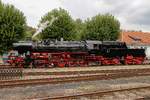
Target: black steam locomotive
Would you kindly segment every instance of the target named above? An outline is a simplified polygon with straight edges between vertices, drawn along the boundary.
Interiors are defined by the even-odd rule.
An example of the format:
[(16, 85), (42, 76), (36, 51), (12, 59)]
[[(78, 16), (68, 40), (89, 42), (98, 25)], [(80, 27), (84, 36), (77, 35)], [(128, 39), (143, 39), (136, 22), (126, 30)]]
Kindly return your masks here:
[(131, 49), (127, 48), (126, 43), (122, 42), (114, 41), (88, 41), (90, 40), (84, 41), (64, 41), (50, 40), (49, 39), (42, 41), (38, 42), (28, 41), (22, 41), (13, 44), (14, 50), (18, 52), (17, 56), (12, 53), (9, 55), (9, 59), (8, 62), (13, 65), (24, 67), (26, 66), (39, 67), (43, 66), (46, 67), (61, 67), (80, 66), (101, 65), (110, 65), (129, 64), (127, 65), (134, 64), (141, 64), (144, 62), (145, 56), (145, 50), (143, 49)]

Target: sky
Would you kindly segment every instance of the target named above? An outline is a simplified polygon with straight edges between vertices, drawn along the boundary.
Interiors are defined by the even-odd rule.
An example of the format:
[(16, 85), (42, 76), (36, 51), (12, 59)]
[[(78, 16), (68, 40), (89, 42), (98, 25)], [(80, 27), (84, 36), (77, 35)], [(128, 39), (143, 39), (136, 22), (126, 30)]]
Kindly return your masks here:
[(81, 20), (85, 20), (88, 18), (96, 15), (100, 13), (101, 14), (109, 13), (113, 15), (120, 21), (121, 25), (121, 29), (128, 30), (137, 30), (137, 31), (141, 30), (146, 32), (150, 32), (150, 0), (2, 0), (3, 3), (7, 3), (12, 4), (17, 8), (21, 10), (27, 18), (27, 23), (28, 25), (36, 28), (42, 16), (46, 14), (48, 12), (55, 8), (59, 8), (60, 7), (66, 9), (74, 19), (79, 18), (83, 19)]

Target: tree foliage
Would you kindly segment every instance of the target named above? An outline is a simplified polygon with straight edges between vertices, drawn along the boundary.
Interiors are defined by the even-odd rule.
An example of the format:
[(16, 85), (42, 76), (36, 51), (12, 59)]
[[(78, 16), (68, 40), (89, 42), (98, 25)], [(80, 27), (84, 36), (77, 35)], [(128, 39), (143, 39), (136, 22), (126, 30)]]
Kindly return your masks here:
[(0, 1), (0, 53), (1, 53), (11, 48), (12, 47), (12, 43), (17, 41), (23, 38), (24, 37), (26, 22), (26, 20), (22, 12), (15, 8), (13, 5), (3, 4)]
[(42, 31), (41, 35), (42, 39), (52, 38), (53, 39), (57, 39), (64, 38), (64, 40), (74, 40), (75, 38), (75, 25), (73, 20), (67, 11), (61, 8), (57, 9), (54, 9), (46, 14), (46, 15), (43, 16), (40, 23), (45, 23), (43, 22), (49, 21), (49, 22), (46, 28)]
[(33, 34), (36, 32), (36, 29), (30, 26), (26, 26), (26, 30), (24, 38), (26, 39), (27, 38), (32, 38)]
[(95, 16), (90, 19), (89, 18), (86, 22), (86, 27), (84, 31), (85, 33), (83, 37), (83, 39), (98, 40), (104, 41), (105, 40), (114, 40), (118, 39), (118, 37), (120, 30), (120, 24), (118, 20), (116, 19), (115, 18), (115, 17), (109, 14), (102, 15), (98, 14), (100, 15)]
[(78, 18), (79, 19), (77, 19), (74, 21), (75, 25), (75, 32), (76, 38), (74, 39), (78, 40), (82, 40), (81, 39), (84, 34), (85, 26), (85, 24), (82, 20)]

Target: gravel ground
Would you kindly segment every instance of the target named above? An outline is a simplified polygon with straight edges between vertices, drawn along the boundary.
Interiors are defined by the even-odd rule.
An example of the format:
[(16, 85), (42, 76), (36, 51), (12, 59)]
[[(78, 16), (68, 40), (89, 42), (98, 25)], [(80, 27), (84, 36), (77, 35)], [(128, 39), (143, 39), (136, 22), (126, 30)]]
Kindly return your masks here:
[[(79, 100), (150, 100), (150, 91), (149, 93), (150, 89), (144, 90), (145, 89), (138, 91), (129, 91), (131, 92), (127, 91), (121, 92), (116, 92), (114, 93), (101, 96), (97, 96), (87, 97), (81, 97), (76, 99)], [(138, 98), (143, 98), (143, 97), (146, 99), (140, 99)]]
[[(25, 100), (36, 97), (47, 96), (65, 95), (68, 95), (80, 93), (85, 93), (95, 91), (101, 91), (113, 89), (127, 88), (132, 87), (146, 86), (150, 86), (150, 76), (139, 76), (141, 77), (125, 78), (118, 79), (112, 80), (102, 80), (94, 81), (78, 82), (74, 83), (56, 84), (43, 85), (35, 86), (19, 87), (13, 88), (1, 89), (0, 92), (0, 100)], [(130, 94), (126, 93), (119, 94), (115, 93), (114, 95), (110, 96), (104, 96), (100, 99), (109, 100), (121, 100), (123, 99), (116, 99), (125, 97), (124, 98), (123, 100), (134, 100), (130, 98), (136, 97), (141, 97), (146, 95), (150, 95), (150, 92), (148, 91), (143, 92), (144, 90), (143, 91), (131, 93)], [(89, 98), (83, 99), (82, 97), (82, 100), (86, 100)]]
[(121, 66), (117, 65), (119, 66), (105, 66), (93, 67), (95, 66), (91, 67), (74, 67), (60, 68), (48, 68), (34, 69), (24, 69), (23, 71), (24, 73), (31, 72), (58, 72), (73, 71), (88, 71), (103, 70), (109, 70), (124, 69), (137, 69), (150, 68), (150, 65), (129, 65)]

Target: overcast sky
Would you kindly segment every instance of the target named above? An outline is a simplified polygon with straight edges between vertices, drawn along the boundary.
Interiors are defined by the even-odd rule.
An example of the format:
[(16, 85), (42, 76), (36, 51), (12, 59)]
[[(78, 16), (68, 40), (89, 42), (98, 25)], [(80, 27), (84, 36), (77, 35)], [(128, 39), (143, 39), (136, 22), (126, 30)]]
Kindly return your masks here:
[(150, 31), (150, 0), (1, 0), (5, 3), (8, 3), (12, 4), (17, 8), (24, 12), (25, 16), (27, 17), (27, 21), (28, 25), (35, 27), (36, 27), (41, 17), (42, 16), (49, 11), (53, 10), (52, 9), (61, 7), (65, 9), (70, 13), (73, 18), (80, 18), (84, 20), (85, 19), (89, 17), (91, 17), (99, 13), (110, 13), (116, 17), (119, 20), (121, 24), (121, 28), (124, 29), (135, 30)]

